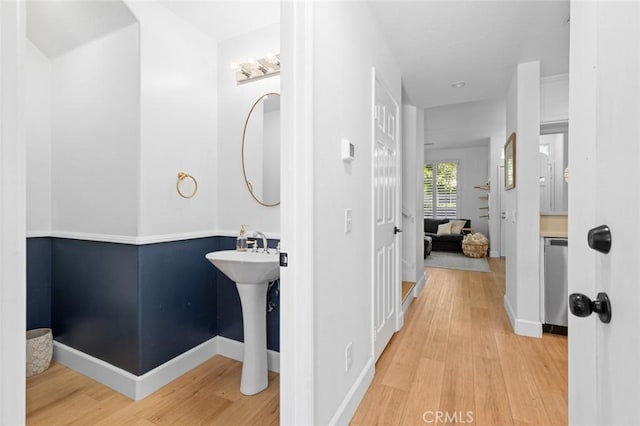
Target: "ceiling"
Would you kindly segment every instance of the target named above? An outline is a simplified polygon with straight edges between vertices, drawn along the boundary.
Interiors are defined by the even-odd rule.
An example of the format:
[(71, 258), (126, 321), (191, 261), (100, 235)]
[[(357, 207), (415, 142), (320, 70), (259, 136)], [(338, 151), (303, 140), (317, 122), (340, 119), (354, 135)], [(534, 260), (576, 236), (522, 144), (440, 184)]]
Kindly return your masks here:
[(26, 4), (26, 32), (28, 39), (50, 58), (54, 58), (83, 44), (118, 29), (137, 22), (135, 18), (126, 5), (120, 1), (54, 1), (50, 0), (42, 1), (28, 0)]
[[(137, 22), (136, 18), (123, 1), (105, 0), (82, 1), (76, 0), (28, 0), (26, 4), (27, 20), (27, 37), (50, 58), (54, 58), (81, 45), (118, 29)], [(158, 2), (214, 40), (219, 41), (246, 33), (279, 22), (280, 18), (280, 1), (268, 0), (236, 1), (230, 0), (206, 0), (202, 1), (180, 0), (164, 0)]]
[(499, 99), (476, 101), (430, 108), (425, 110), (425, 149), (442, 149), (478, 146), (486, 146), (489, 141), (489, 137), (504, 134), (506, 126), (506, 107), (504, 99)]
[(201, 1), (181, 0), (160, 0), (159, 3), (193, 25), (214, 40), (219, 41), (240, 35), (280, 22), (280, 2), (272, 0), (240, 0), (205, 0)]
[[(403, 84), (412, 104), (423, 108), (504, 97), (517, 63), (541, 60), (541, 76), (567, 73), (569, 65), (569, 1), (514, 1), (372, 1), (371, 6), (381, 26), (403, 72)], [(451, 83), (460, 80), (467, 82), (464, 88), (452, 88)]]

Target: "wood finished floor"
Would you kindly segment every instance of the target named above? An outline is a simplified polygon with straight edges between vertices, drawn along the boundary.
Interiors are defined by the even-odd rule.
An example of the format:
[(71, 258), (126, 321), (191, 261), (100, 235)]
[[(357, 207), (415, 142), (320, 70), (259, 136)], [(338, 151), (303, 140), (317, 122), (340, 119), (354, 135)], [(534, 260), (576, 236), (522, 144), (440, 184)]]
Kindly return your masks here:
[(404, 302), (409, 295), (409, 293), (414, 289), (416, 282), (402, 281), (402, 293), (401, 300), (403, 304)]
[[(437, 411), (446, 412), (467, 424), (488, 425), (567, 425), (567, 337), (545, 335), (542, 340), (517, 336), (512, 333), (503, 308), (504, 282), (504, 261), (491, 259), (492, 274), (429, 268), (427, 285), (405, 314), (405, 328), (396, 334), (376, 365), (376, 376), (352, 422), (354, 426), (381, 424), (414, 425), (427, 424), (422, 418), (428, 410), (426, 420), (432, 420)], [(216, 356), (143, 400), (133, 401), (106, 387), (55, 362), (45, 373), (27, 379), (27, 425), (216, 425), (262, 425), (279, 424), (279, 375), (270, 372), (270, 388), (256, 396), (246, 397), (239, 393), (241, 363), (220, 356)], [(472, 423), (465, 414), (472, 412)]]
[(279, 374), (269, 372), (269, 387), (265, 391), (250, 397), (242, 395), (239, 390), (242, 363), (220, 356), (216, 356), (142, 400), (134, 401), (96, 382), (57, 363), (41, 374), (27, 379), (27, 425), (106, 425), (146, 425), (277, 425), (279, 421)]
[[(524, 337), (513, 334), (503, 307), (504, 286), (504, 260), (490, 259), (491, 273), (484, 273), (428, 268), (427, 285), (405, 315), (405, 327), (393, 337), (390, 344), (377, 362), (375, 378), (351, 423), (355, 426), (380, 424), (397, 425), (457, 424), (489, 425), (567, 425), (567, 337), (544, 334), (542, 339)], [(442, 413), (439, 422), (435, 421), (438, 412)]]

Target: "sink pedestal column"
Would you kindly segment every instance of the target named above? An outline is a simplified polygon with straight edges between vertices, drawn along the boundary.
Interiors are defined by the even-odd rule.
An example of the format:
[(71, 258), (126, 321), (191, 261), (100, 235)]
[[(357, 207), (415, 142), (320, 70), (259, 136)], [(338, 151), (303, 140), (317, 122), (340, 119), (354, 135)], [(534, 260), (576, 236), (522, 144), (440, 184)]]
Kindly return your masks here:
[(268, 385), (267, 351), (266, 336), (266, 297), (269, 283), (265, 283), (255, 284), (236, 283), (241, 302), (243, 317), (244, 343), (244, 354), (240, 390), (243, 395), (253, 395), (265, 389)]

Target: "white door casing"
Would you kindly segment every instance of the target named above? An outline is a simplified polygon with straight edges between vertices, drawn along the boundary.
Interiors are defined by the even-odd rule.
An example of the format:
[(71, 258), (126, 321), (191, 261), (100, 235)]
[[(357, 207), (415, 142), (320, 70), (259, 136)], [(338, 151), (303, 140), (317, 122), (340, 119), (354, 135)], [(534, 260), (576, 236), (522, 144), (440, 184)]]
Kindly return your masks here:
[[(609, 324), (601, 323), (595, 313), (586, 318), (569, 317), (569, 421), (575, 425), (617, 425), (638, 424), (640, 416), (640, 312), (637, 305), (640, 300), (640, 228), (635, 226), (640, 216), (640, 179), (637, 171), (640, 166), (640, 5), (636, 2), (571, 2), (570, 116), (569, 123), (572, 140), (570, 144), (569, 207), (569, 293), (583, 293), (593, 300), (598, 292), (607, 292), (612, 304), (612, 318)], [(612, 233), (612, 247), (608, 255), (594, 251), (587, 247), (586, 236), (589, 229), (602, 224), (608, 225)]]
[(400, 255), (401, 245), (400, 234), (394, 234), (394, 228), (400, 224), (401, 185), (401, 147), (399, 139), (399, 106), (381, 81), (377, 72), (373, 68), (373, 156), (372, 160), (373, 210), (373, 270), (372, 274), (373, 294), (374, 355), (376, 359), (380, 356), (398, 326), (397, 316), (399, 312), (401, 285)]
[(26, 287), (26, 220), (25, 137), (23, 79), (25, 28), (24, 2), (13, 0), (2, 0), (0, 4), (0, 224), (0, 425), (19, 425), (25, 423), (25, 390), (26, 386), (25, 371)]
[(313, 21), (314, 15), (313, 0), (291, 1), (281, 2), (281, 60), (285, 63), (280, 74), (281, 90), (281, 205), (280, 222), (282, 251), (289, 253), (289, 267), (281, 268), (280, 281), (280, 425), (313, 424), (315, 415), (314, 344), (314, 239), (313, 235), (314, 185), (313, 68)]

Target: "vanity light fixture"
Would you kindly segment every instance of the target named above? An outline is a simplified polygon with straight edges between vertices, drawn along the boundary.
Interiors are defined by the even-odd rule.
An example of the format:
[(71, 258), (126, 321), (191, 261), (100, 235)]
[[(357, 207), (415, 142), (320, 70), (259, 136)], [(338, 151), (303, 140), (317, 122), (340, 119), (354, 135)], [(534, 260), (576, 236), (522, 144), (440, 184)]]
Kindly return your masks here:
[(279, 55), (275, 55), (274, 53), (270, 52), (267, 54), (267, 58), (270, 62), (279, 67), (280, 65), (280, 60)]
[(232, 63), (231, 66), (236, 72), (236, 79), (237, 85), (258, 79), (278, 75), (280, 71), (280, 61), (279, 54), (269, 54), (268, 56), (256, 60), (250, 59), (245, 63), (238, 64)]

